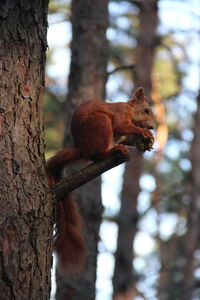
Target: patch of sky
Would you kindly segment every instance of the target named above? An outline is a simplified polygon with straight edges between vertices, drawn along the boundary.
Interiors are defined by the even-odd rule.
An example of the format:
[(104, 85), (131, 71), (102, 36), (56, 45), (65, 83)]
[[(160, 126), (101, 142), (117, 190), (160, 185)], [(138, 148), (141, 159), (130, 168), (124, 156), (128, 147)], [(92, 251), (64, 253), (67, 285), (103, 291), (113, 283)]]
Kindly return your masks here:
[(115, 27), (115, 29), (111, 28), (112, 26), (107, 30), (107, 38), (112, 41), (114, 45), (118, 45), (120, 44), (124, 45), (135, 46), (136, 41), (134, 41), (133, 36), (129, 37), (126, 33), (126, 31), (131, 25), (131, 20), (124, 16), (127, 14), (129, 14), (134, 11), (138, 9), (137, 8), (130, 4), (125, 2), (116, 3), (114, 2), (110, 2), (109, 4), (110, 20), (111, 26), (113, 22), (118, 27), (118, 31)]
[(157, 164), (156, 169), (158, 172), (166, 173), (170, 173), (172, 169), (172, 167), (171, 163), (167, 162), (169, 161), (163, 160)]
[(156, 293), (155, 289), (150, 286), (150, 283), (149, 286), (147, 286), (146, 281), (143, 283), (139, 282), (141, 283), (138, 284), (139, 288), (144, 296), (143, 298), (142, 296), (142, 300), (144, 299), (149, 300), (158, 300), (157, 296), (156, 298)]
[(106, 253), (101, 253), (98, 255), (97, 266), (97, 274), (96, 287), (97, 291), (96, 300), (100, 300), (104, 299), (105, 300), (109, 300), (111, 299), (112, 291), (113, 291), (111, 278), (113, 274), (114, 266), (114, 258), (112, 254)]
[(182, 153), (187, 152), (190, 150), (190, 143), (189, 143), (186, 141), (183, 140), (179, 142), (179, 146), (181, 150)]
[(155, 286), (158, 279), (158, 277), (156, 273), (154, 272), (146, 272), (146, 277), (139, 281), (139, 283), (137, 285), (139, 289), (142, 293), (144, 295), (143, 299), (148, 300), (158, 300), (157, 296), (156, 298), (156, 293), (157, 293), (154, 287)]
[(146, 261), (145, 259), (139, 256), (137, 257), (135, 257), (134, 261), (133, 259), (133, 264), (134, 268), (138, 271), (136, 272), (142, 272), (146, 267), (147, 262)]
[(58, 77), (64, 77), (66, 78), (69, 72), (70, 60), (70, 49), (65, 46), (69, 44), (69, 43), (71, 39), (71, 26), (69, 22), (62, 22), (50, 26), (47, 33), (47, 39), (49, 47), (49, 49), (52, 49), (57, 48), (52, 55), (53, 63), (48, 66), (47, 67), (47, 71), (49, 75), (55, 78)]
[[(192, 29), (196, 28), (197, 30), (199, 28), (198, 17), (199, 13), (199, 9), (198, 0), (182, 1), (168, 1), (164, 0), (166, 1), (159, 1), (159, 11), (160, 19), (162, 19), (162, 25), (166, 27), (171, 29), (172, 30), (178, 30), (176, 29), (185, 30)], [(179, 12), (180, 17), (178, 19), (178, 23), (177, 20), (177, 12)]]
[(124, 14), (128, 12), (139, 10), (137, 8), (132, 5), (132, 4), (125, 1), (121, 1), (118, 3), (117, 3), (114, 1), (110, 1), (109, 4), (109, 11), (111, 15), (115, 17), (119, 15)]
[(139, 195), (137, 205), (137, 209), (140, 214), (144, 213), (147, 209), (149, 209), (151, 203), (150, 202), (150, 193), (145, 191), (141, 191)]
[(57, 262), (55, 254), (53, 254), (53, 263), (51, 275), (51, 286), (52, 284), (51, 289), (51, 300), (54, 299), (56, 291), (56, 264)]
[(156, 211), (154, 209), (150, 209), (145, 215), (146, 216), (141, 217), (138, 224), (138, 228), (143, 231), (147, 233), (149, 235), (156, 235), (157, 233), (157, 225), (158, 219)]
[(190, 142), (193, 140), (194, 135), (192, 131), (188, 129), (186, 129), (182, 131), (181, 134), (182, 137), (185, 141)]
[(53, 53), (52, 57), (53, 63), (48, 65), (47, 67), (47, 71), (50, 76), (54, 78), (65, 78), (65, 83), (66, 81), (66, 79), (69, 72), (70, 60), (70, 50), (68, 49), (64, 49), (64, 48), (62, 49), (58, 49)]
[(156, 184), (154, 176), (151, 175), (146, 173), (147, 174), (143, 174), (140, 179), (140, 186), (142, 190), (149, 192), (153, 192), (155, 190), (156, 186)]
[(161, 238), (166, 240), (171, 237), (171, 235), (175, 232), (176, 232), (178, 222), (178, 218), (177, 214), (173, 213), (161, 213), (159, 216), (159, 233), (161, 237)]
[(71, 26), (70, 22), (60, 22), (52, 25), (48, 28), (47, 37), (49, 48), (54, 47), (62, 47), (65, 45), (69, 44), (69, 43), (71, 40), (72, 35), (71, 32)]
[(181, 152), (183, 152), (188, 151), (190, 146), (187, 142), (183, 141), (178, 141), (173, 139), (172, 141), (172, 139), (167, 142), (169, 143), (167, 143), (164, 151), (167, 157), (170, 159), (175, 161), (176, 160), (179, 158)]
[(191, 32), (190, 35), (190, 40), (188, 41), (189, 43), (187, 45), (187, 52), (190, 57), (191, 62), (194, 63), (199, 63), (200, 61), (200, 55), (199, 51), (200, 45), (200, 38), (199, 33), (197, 33)]
[(58, 24), (63, 21), (63, 14), (61, 13), (55, 13), (53, 14), (49, 14), (48, 17), (48, 22), (49, 26), (54, 26), (52, 25)]
[(126, 96), (122, 93), (120, 94), (121, 93), (116, 93), (116, 90), (118, 90), (121, 83), (122, 76), (118, 73), (119, 74), (114, 74), (108, 81), (106, 85), (107, 93), (108, 97), (108, 101), (109, 99), (111, 103), (111, 99), (114, 95), (115, 98), (115, 101), (119, 101), (120, 97), (121, 98)]
[(100, 233), (101, 241), (99, 247), (100, 245), (100, 250), (105, 249), (102, 251), (108, 251), (114, 253), (116, 249), (117, 243), (117, 238), (118, 228), (117, 224), (113, 222), (103, 221), (100, 227)]
[(134, 47), (136, 43), (136, 42), (133, 38), (133, 36), (131, 36), (129, 37), (124, 30), (117, 29), (109, 28), (107, 31), (106, 35), (108, 40), (112, 40), (112, 42), (113, 46), (117, 46), (121, 45), (130, 47)]
[[(159, 1), (159, 13), (161, 21), (159, 26), (159, 30), (160, 34), (166, 34), (173, 30), (176, 31), (174, 38), (181, 43), (185, 43), (185, 49), (189, 60), (187, 64), (180, 63), (182, 66), (187, 65), (183, 70), (187, 70), (187, 76), (183, 80), (183, 86), (188, 89), (195, 91), (199, 88), (200, 76), (199, 67), (198, 69), (196, 65), (200, 63), (200, 50), (199, 27), (199, 22), (200, 8), (198, 0), (184, 1), (168, 1)], [(177, 12), (179, 12), (180, 16), (177, 23)], [(172, 49), (177, 51), (177, 47), (175, 48), (173, 47)]]
[(106, 86), (107, 92), (106, 101), (109, 102), (117, 102), (121, 101), (124, 102), (130, 99), (130, 90), (131, 92), (133, 88), (133, 84), (131, 81), (127, 81), (123, 80), (123, 78), (119, 72), (118, 74), (114, 74), (110, 76)]
[(180, 167), (183, 171), (190, 171), (192, 167), (191, 163), (189, 159), (184, 158), (182, 159), (181, 159), (179, 163)]
[[(158, 300), (156, 297), (156, 291), (154, 287), (155, 287), (159, 278), (158, 276), (158, 272), (160, 268), (160, 263), (158, 257), (154, 254), (152, 254), (147, 257), (145, 257), (146, 265), (144, 270), (143, 271), (144, 276), (143, 276), (137, 285), (140, 291), (144, 294), (144, 298), (147, 300), (148, 299), (154, 299)], [(150, 290), (150, 294), (149, 292)]]
[(194, 96), (192, 98), (191, 94), (183, 93), (185, 94), (181, 93), (179, 97), (177, 97), (177, 105), (178, 113), (181, 114), (182, 117), (184, 117), (188, 116), (188, 113), (193, 113), (195, 112), (197, 107), (196, 100)]
[[(198, 69), (195, 62), (189, 64), (187, 71), (187, 75), (186, 78), (183, 79), (183, 83), (185, 86), (187, 88), (193, 91), (195, 91), (199, 89), (200, 85), (200, 76), (199, 67)], [(200, 43), (199, 45), (199, 52), (200, 50)]]
[(196, 269), (194, 272), (194, 276), (199, 279), (200, 279), (200, 268)]
[(121, 165), (117, 167), (110, 170), (106, 172), (102, 175), (102, 186), (101, 184), (102, 198), (103, 204), (105, 208), (105, 214), (107, 215), (111, 215), (115, 214), (119, 211), (120, 207), (119, 194), (121, 190), (122, 184), (122, 175), (124, 171), (124, 165)]
[(127, 27), (128, 29), (131, 25), (131, 20), (126, 17), (122, 16), (121, 16), (117, 18), (116, 21), (117, 26), (122, 29), (127, 30)]
[(173, 54), (176, 59), (180, 60), (184, 58), (184, 52), (182, 48), (178, 45), (173, 45), (171, 48), (171, 50)]
[[(153, 153), (157, 150), (158, 150), (157, 144), (158, 145), (155, 140), (153, 147), (154, 148), (150, 151), (146, 151), (144, 154), (145, 159), (150, 160), (150, 162), (153, 158), (155, 153)], [(152, 131), (154, 136), (155, 138), (155, 134), (154, 131)]]
[(146, 255), (147, 255), (152, 252), (155, 248), (156, 244), (154, 239), (146, 232), (142, 231), (138, 231), (136, 234), (134, 242), (134, 249), (137, 255), (139, 254), (143, 256)]

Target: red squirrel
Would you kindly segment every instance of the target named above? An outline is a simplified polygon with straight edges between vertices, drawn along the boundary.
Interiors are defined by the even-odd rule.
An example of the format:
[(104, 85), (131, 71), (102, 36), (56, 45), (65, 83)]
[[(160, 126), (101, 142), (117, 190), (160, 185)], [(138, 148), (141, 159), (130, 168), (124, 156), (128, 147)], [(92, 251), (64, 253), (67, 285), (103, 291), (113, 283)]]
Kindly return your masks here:
[[(83, 103), (76, 109), (72, 118), (71, 127), (71, 131), (73, 139), (74, 148), (67, 148), (59, 151), (46, 163), (46, 172), (49, 186), (62, 179), (62, 172), (64, 167), (77, 161), (82, 160), (89, 160), (96, 161), (104, 158), (117, 150), (127, 153), (127, 146), (120, 144), (126, 136), (133, 135), (131, 136), (139, 135), (145, 138), (152, 138), (152, 133), (147, 129), (154, 129), (155, 125), (153, 113), (142, 88), (138, 88), (135, 92), (132, 99), (127, 102), (107, 103), (97, 100), (90, 100)], [(58, 257), (58, 268), (65, 273), (74, 273), (82, 268), (86, 251), (86, 247), (82, 233), (82, 223), (76, 202), (71, 194), (57, 203), (57, 214), (55, 244), (54, 249)]]

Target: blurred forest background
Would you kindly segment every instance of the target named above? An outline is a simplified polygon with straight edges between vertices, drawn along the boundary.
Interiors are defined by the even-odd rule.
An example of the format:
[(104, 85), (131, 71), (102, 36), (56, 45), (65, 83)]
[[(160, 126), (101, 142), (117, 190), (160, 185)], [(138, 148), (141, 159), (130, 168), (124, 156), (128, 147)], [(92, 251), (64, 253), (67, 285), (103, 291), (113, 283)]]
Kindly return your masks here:
[[(198, 0), (145, 0), (109, 1), (56, 0), (50, 1), (48, 38), (49, 48), (47, 55), (45, 107), (46, 153), (47, 158), (59, 149), (70, 144), (69, 124), (74, 108), (83, 101), (93, 97), (107, 101), (125, 101), (130, 98), (134, 89), (139, 86), (143, 86), (152, 103), (157, 119), (156, 141), (154, 150), (143, 155), (132, 149), (133, 159), (127, 165), (118, 167), (104, 174), (101, 181), (101, 194), (104, 207), (98, 249), (97, 279), (95, 273), (92, 280), (96, 280), (96, 300), (129, 300), (133, 299), (190, 300), (200, 299), (200, 138), (200, 96), (199, 91), (200, 75), (199, 71), (200, 61), (200, 9)], [(96, 180), (90, 188), (90, 200), (82, 205), (81, 209), (85, 215), (89, 235), (95, 220), (87, 206), (91, 206), (94, 212), (94, 198), (100, 210), (97, 215), (101, 214), (100, 181)], [(70, 283), (58, 276), (57, 281), (57, 288), (76, 285), (76, 279)], [(84, 198), (85, 192), (83, 187), (79, 193)], [(82, 284), (82, 279), (78, 278), (78, 289)], [(57, 299), (64, 299), (57, 290)], [(91, 299), (86, 296), (73, 299)], [(98, 217), (97, 228), (101, 224)]]

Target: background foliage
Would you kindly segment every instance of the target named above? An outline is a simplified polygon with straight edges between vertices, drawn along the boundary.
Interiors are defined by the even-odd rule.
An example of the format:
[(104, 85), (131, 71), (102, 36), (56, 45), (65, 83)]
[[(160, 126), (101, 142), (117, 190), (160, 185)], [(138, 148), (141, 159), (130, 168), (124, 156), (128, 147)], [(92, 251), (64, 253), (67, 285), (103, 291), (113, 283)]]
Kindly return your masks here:
[[(134, 244), (134, 252), (133, 267), (136, 273), (134, 289), (135, 299), (184, 299), (181, 295), (180, 291), (183, 284), (187, 285), (186, 266), (186, 260), (190, 261), (193, 267), (191, 271), (194, 276), (190, 288), (194, 300), (200, 298), (199, 229), (199, 205), (194, 204), (192, 191), (194, 187), (194, 180), (193, 167), (195, 163), (193, 153), (196, 122), (195, 115), (198, 109), (200, 47), (199, 38), (199, 10), (197, 1), (175, 1), (159, 0), (158, 5), (160, 22), (157, 31), (157, 42), (152, 76), (153, 90), (152, 97), (157, 114), (162, 121), (157, 134), (157, 141), (152, 152), (145, 154), (145, 162), (140, 182), (141, 189), (137, 208), (139, 217)], [(50, 1), (49, 30), (49, 47), (46, 74), (47, 91), (45, 97), (45, 118), (47, 157), (62, 147), (64, 128), (64, 113), (70, 57), (70, 41), (71, 37), (70, 20), (70, 1)], [(135, 63), (135, 48), (137, 44), (138, 26), (138, 1), (110, 1), (109, 7), (110, 21), (107, 36), (109, 43), (110, 58), (108, 65), (108, 81), (106, 91), (106, 101), (125, 101), (129, 98), (134, 87), (134, 81), (131, 70)], [(122, 182), (123, 166), (106, 173), (103, 177), (102, 194), (105, 207), (104, 218), (101, 228), (101, 240), (99, 244), (99, 257), (97, 287), (97, 299), (111, 299), (112, 291), (112, 280), (114, 264), (114, 253), (116, 249), (117, 226), (115, 222), (118, 215), (120, 204), (120, 193)], [(188, 232), (196, 232), (194, 244), (188, 240)], [(155, 106), (157, 98), (161, 99), (162, 107)], [(195, 224), (191, 221), (196, 213), (196, 219)], [(190, 242), (192, 249), (187, 249)]]

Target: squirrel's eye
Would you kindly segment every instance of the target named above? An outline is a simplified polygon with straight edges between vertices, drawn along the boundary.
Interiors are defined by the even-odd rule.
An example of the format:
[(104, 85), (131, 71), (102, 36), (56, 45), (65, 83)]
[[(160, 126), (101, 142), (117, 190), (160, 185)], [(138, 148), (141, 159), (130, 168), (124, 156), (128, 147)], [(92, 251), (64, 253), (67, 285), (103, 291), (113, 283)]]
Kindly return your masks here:
[(149, 110), (150, 109), (146, 108), (144, 110), (145, 113), (149, 114)]

